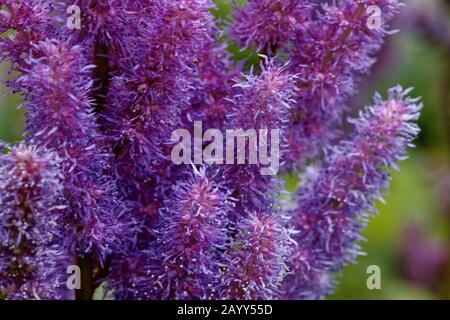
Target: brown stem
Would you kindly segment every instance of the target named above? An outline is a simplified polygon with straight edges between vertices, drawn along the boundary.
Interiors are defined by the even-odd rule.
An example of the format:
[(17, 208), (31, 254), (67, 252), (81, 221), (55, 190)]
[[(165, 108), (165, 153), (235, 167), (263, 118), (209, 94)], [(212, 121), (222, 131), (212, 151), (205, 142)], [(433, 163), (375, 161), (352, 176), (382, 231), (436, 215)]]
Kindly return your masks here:
[(92, 284), (93, 274), (92, 276), (93, 270), (92, 266), (93, 262), (92, 255), (88, 254), (86, 255), (77, 257), (77, 264), (81, 270), (81, 289), (75, 290), (75, 294), (76, 300), (92, 300), (93, 294), (93, 288)]
[(93, 79), (94, 77), (94, 88), (93, 97), (95, 104), (94, 108), (96, 113), (102, 113), (106, 102), (106, 98), (109, 90), (110, 74), (110, 70), (108, 54), (108, 47), (104, 44), (100, 42), (95, 43), (94, 56), (94, 63), (96, 67), (94, 70)]

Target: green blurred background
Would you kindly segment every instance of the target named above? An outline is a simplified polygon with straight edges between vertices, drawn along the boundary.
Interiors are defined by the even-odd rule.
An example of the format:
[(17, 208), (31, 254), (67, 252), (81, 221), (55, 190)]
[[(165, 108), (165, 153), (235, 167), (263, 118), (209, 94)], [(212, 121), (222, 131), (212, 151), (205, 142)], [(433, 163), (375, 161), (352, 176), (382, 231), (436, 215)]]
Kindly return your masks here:
[[(348, 266), (338, 278), (340, 282), (332, 299), (450, 299), (450, 214), (449, 210), (450, 180), (450, 45), (450, 33), (445, 34), (444, 26), (450, 29), (450, 1), (443, 0), (423, 1), (409, 1), (409, 6), (398, 18), (395, 23), (401, 32), (391, 37), (380, 56), (380, 62), (375, 66), (373, 74), (363, 81), (360, 95), (351, 102), (357, 109), (369, 103), (375, 90), (384, 94), (388, 88), (400, 83), (403, 87), (414, 87), (413, 96), (422, 96), (425, 107), (420, 123), (422, 134), (410, 158), (400, 164), (401, 171), (393, 173), (392, 185), (385, 199), (387, 204), (378, 204), (379, 216), (375, 217), (364, 233), (367, 242), (362, 244), (367, 255), (359, 258), (359, 264)], [(5, 88), (0, 85), (0, 140), (15, 142), (22, 140), (24, 110), (17, 110), (20, 99), (19, 95), (5, 95)], [(369, 265), (378, 265), (381, 269), (381, 290), (369, 290), (366, 285), (367, 276), (366, 270)], [(214, 14), (227, 20), (231, 7), (229, 1), (218, 1), (219, 8)], [(231, 46), (238, 60), (246, 57), (249, 52), (239, 53)], [(5, 74), (5, 66), (0, 66), (0, 73)], [(441, 27), (437, 26), (438, 20), (444, 23)], [(420, 279), (427, 276), (433, 279)]]

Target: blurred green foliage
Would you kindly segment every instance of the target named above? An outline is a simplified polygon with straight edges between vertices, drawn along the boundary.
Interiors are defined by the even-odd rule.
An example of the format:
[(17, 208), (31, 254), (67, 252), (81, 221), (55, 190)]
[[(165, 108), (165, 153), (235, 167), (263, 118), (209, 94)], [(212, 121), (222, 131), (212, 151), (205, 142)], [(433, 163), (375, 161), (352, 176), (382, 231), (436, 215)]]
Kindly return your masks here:
[[(24, 119), (24, 110), (19, 110), (17, 107), (20, 101), (20, 96), (17, 94), (8, 94), (8, 93), (4, 85), (0, 81), (0, 140), (11, 142), (16, 142), (22, 140), (22, 135)], [(6, 66), (0, 64), (0, 73), (3, 78), (6, 73)]]

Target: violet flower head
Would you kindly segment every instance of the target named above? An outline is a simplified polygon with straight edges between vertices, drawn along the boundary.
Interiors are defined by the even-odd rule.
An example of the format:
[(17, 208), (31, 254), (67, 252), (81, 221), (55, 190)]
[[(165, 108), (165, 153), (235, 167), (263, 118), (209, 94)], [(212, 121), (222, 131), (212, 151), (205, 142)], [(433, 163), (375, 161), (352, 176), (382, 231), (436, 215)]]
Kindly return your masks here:
[[(27, 109), (26, 136), (36, 144), (56, 151), (63, 160), (64, 182), (64, 192), (70, 205), (65, 215), (68, 235), (67, 246), (85, 253), (93, 252), (102, 259), (116, 247), (120, 246), (122, 242), (118, 237), (127, 221), (122, 221), (122, 216), (126, 210), (122, 206), (111, 177), (109, 175), (110, 151), (104, 144), (104, 138), (99, 131), (91, 105), (90, 91), (92, 86), (90, 76), (93, 66), (87, 63), (81, 47), (49, 41), (35, 45), (36, 56), (32, 55), (26, 59), (28, 68), (22, 70), (22, 75), (14, 82), (14, 86), (22, 89), (25, 97), (23, 104)], [(81, 224), (85, 228), (78, 228)]]
[[(141, 8), (141, 16), (136, 18), (141, 22), (127, 40), (131, 44), (129, 52), (124, 56), (112, 57), (120, 72), (111, 80), (110, 88), (111, 94), (102, 116), (111, 143), (117, 151), (115, 162), (117, 173), (123, 181), (122, 191), (128, 195), (141, 192), (134, 189), (135, 181), (127, 181), (129, 177), (145, 181), (147, 176), (160, 165), (167, 166), (170, 155), (170, 137), (173, 130), (181, 125), (181, 115), (188, 110), (192, 94), (191, 87), (197, 78), (197, 65), (204, 46), (211, 41), (210, 36), (212, 18), (209, 11), (211, 5), (209, 1), (197, 0), (185, 0), (181, 1), (165, 0), (146, 7), (147, 1), (138, 1), (136, 5)], [(136, 164), (130, 167), (130, 163)]]
[(156, 234), (160, 248), (160, 252), (163, 262), (161, 269), (162, 273), (157, 275), (157, 282), (162, 284), (163, 298), (187, 299), (209, 299), (217, 297), (215, 289), (219, 280), (220, 268), (224, 259), (223, 254), (229, 241), (229, 237), (227, 229), (229, 223), (227, 217), (232, 204), (229, 194), (211, 178), (207, 177), (202, 169), (192, 177), (174, 187), (173, 195), (168, 201), (162, 213), (162, 220)]
[(50, 14), (51, 10), (50, 5), (47, 1), (39, 0), (20, 1), (10, 0), (0, 1), (0, 34), (8, 32), (0, 42), (0, 60), (6, 60), (12, 64), (11, 67), (13, 70), (25, 63), (22, 58), (23, 54), (33, 50), (33, 45), (45, 40), (54, 33)]
[(277, 129), (281, 130), (286, 127), (289, 121), (289, 114), (291, 106), (295, 103), (294, 97), (296, 93), (297, 89), (295, 85), (297, 77), (293, 75), (287, 70), (287, 66), (278, 66), (274, 61), (262, 56), (266, 61), (260, 64), (261, 71), (257, 76), (251, 73), (247, 75), (241, 80), (236, 80), (235, 89), (235, 94), (233, 100), (233, 106), (228, 115), (230, 126), (232, 128), (253, 129)]
[[(386, 189), (390, 178), (385, 168), (397, 168), (396, 162), (405, 158), (406, 149), (417, 135), (419, 130), (415, 122), (423, 105), (417, 104), (417, 100), (406, 96), (411, 90), (403, 90), (400, 86), (390, 90), (388, 98), (385, 102), (380, 95), (375, 95), (375, 106), (367, 107), (356, 119), (350, 120), (355, 129), (351, 137), (330, 150), (323, 166), (318, 173), (298, 190), (298, 208), (292, 212), (295, 228), (299, 232), (294, 237), (299, 247), (291, 263), (299, 288), (288, 286), (287, 292), (288, 296), (307, 298), (321, 297), (328, 289), (325, 282), (322, 286), (318, 286), (324, 274), (339, 270), (348, 263), (352, 263), (361, 252), (358, 242), (363, 239), (360, 234), (374, 211), (374, 200), (382, 200), (382, 191)], [(288, 278), (286, 284), (293, 280)]]
[[(250, 73), (237, 80), (234, 86), (233, 98), (229, 100), (231, 105), (227, 115), (226, 129), (241, 129), (244, 140), (250, 132), (256, 139), (249, 138), (248, 144), (252, 150), (258, 152), (259, 158), (263, 151), (268, 155), (274, 153), (280, 157), (289, 148), (285, 139), (287, 128), (289, 123), (290, 109), (295, 102), (294, 97), (297, 89), (295, 85), (296, 77), (286, 70), (286, 65), (279, 65), (273, 60), (263, 57), (266, 61), (260, 64), (261, 73), (257, 75)], [(252, 166), (242, 165), (237, 158), (236, 165), (227, 167), (223, 169), (228, 180), (226, 184), (230, 189), (234, 191), (234, 195), (239, 201), (237, 205), (237, 210), (270, 210), (280, 189), (281, 185), (272, 175), (261, 175), (261, 163)], [(247, 164), (251, 156), (250, 152), (245, 155)], [(240, 148), (236, 145), (236, 151)], [(273, 132), (277, 130), (278, 134)]]
[[(186, 178), (175, 185), (160, 214), (160, 220), (154, 231), (155, 240), (149, 248), (148, 265), (143, 269), (147, 271), (147, 278), (143, 278), (138, 274), (133, 280), (134, 291), (128, 291), (134, 298), (171, 299), (209, 299), (218, 298), (217, 286), (220, 282), (221, 268), (225, 262), (225, 254), (230, 238), (228, 229), (230, 225), (227, 216), (233, 203), (228, 191), (214, 181), (214, 176), (209, 177), (203, 167), (198, 171), (194, 167), (194, 174), (189, 174)], [(119, 290), (120, 295), (125, 294)]]
[(289, 232), (283, 225), (282, 218), (279, 213), (275, 213), (253, 212), (237, 223), (237, 235), (232, 243), (229, 255), (227, 267), (224, 272), (223, 289), (223, 298), (236, 300), (275, 299), (279, 294), (279, 288), (282, 281), (288, 271), (286, 260), (289, 255), (292, 243)]
[(34, 50), (25, 60), (28, 68), (21, 70), (21, 75), (14, 84), (22, 90), (25, 96), (23, 106), (27, 108), (27, 112), (29, 116), (26, 126), (26, 134), (44, 144), (61, 147), (68, 143), (86, 145), (91, 137), (95, 137), (96, 128), (95, 119), (92, 114), (90, 92), (92, 85), (90, 78), (93, 66), (88, 64), (84, 57), (81, 47), (71, 46), (66, 43), (59, 43), (55, 41), (45, 41), (34, 45)]
[(8, 154), (0, 156), (0, 278), (0, 299), (48, 299), (61, 298), (65, 296), (66, 285), (64, 263), (68, 265), (70, 261), (61, 244), (61, 237), (59, 224), (62, 211), (68, 205), (61, 196), (63, 176), (61, 170), (61, 162), (57, 155), (40, 148), (20, 145), (11, 149)]
[[(347, 100), (356, 93), (359, 80), (361, 76), (368, 73), (375, 60), (374, 56), (380, 49), (385, 36), (392, 33), (389, 29), (389, 21), (402, 5), (396, 0), (365, 1), (353, 1), (341, 0), (321, 5), (320, 10), (316, 10), (311, 20), (297, 29), (291, 45), (285, 47), (291, 58), (291, 72), (299, 77), (297, 84), (299, 91), (297, 98), (297, 107), (293, 109), (291, 118), (292, 124), (288, 139), (289, 143), (293, 146), (290, 153), (286, 155), (287, 169), (295, 168), (305, 160), (317, 157), (328, 143), (341, 135), (335, 127), (341, 122), (343, 114), (347, 111)], [(379, 21), (372, 22), (372, 7), (378, 8), (382, 14)]]

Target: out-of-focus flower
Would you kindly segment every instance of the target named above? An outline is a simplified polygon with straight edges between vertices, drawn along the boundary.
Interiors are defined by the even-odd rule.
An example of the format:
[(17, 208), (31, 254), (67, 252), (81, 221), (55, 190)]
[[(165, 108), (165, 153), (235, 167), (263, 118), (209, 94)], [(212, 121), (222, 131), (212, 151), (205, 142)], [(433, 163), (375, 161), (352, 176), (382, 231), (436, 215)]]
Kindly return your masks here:
[(426, 236), (421, 228), (417, 225), (410, 225), (404, 232), (404, 239), (401, 245), (400, 252), (400, 259), (401, 271), (405, 278), (413, 283), (426, 288), (434, 289), (438, 289), (442, 277), (449, 262), (449, 251), (445, 244), (434, 241)]

